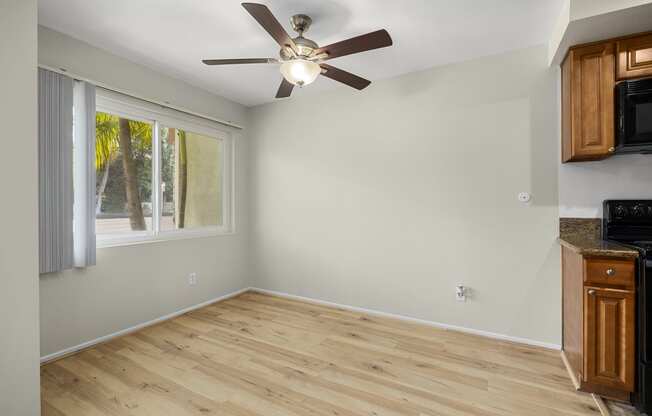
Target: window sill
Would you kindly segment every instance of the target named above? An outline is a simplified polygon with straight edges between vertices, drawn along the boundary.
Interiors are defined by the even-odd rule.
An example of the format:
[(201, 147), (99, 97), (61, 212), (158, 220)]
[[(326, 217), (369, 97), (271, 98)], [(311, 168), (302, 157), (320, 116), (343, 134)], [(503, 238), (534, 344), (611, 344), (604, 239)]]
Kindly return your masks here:
[(218, 228), (214, 229), (203, 229), (163, 232), (156, 235), (151, 234), (143, 235), (112, 235), (98, 236), (96, 242), (96, 249), (147, 244), (190, 239), (235, 235), (236, 232)]

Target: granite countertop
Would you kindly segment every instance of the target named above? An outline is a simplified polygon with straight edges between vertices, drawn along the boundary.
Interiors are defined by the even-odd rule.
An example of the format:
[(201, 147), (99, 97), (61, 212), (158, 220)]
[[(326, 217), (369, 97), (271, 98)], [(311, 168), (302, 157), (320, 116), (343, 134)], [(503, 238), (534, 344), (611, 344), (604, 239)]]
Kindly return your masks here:
[(614, 242), (606, 241), (601, 238), (601, 221), (598, 219), (584, 219), (560, 218), (560, 234), (559, 241), (562, 245), (571, 249), (580, 254), (590, 256), (630, 258), (638, 257), (639, 254), (637, 250), (625, 246)]
[(572, 236), (559, 237), (560, 244), (573, 250), (583, 255), (593, 256), (610, 257), (633, 258), (638, 257), (638, 251), (614, 242), (606, 241), (601, 239), (587, 238), (579, 238)]

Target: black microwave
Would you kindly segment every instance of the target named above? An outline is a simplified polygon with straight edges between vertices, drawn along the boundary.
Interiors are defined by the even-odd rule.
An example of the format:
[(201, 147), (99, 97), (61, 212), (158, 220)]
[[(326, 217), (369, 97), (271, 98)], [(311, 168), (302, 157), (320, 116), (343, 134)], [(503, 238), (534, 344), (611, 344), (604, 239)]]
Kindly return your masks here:
[(652, 153), (652, 78), (624, 81), (616, 85), (616, 153)]

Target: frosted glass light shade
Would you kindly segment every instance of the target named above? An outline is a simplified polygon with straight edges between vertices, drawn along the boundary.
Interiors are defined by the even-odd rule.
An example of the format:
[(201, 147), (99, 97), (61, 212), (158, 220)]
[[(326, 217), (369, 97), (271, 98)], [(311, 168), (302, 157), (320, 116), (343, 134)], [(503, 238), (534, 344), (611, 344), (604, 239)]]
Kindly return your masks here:
[(321, 68), (317, 63), (302, 59), (294, 59), (283, 63), (280, 68), (281, 73), (288, 82), (298, 86), (303, 86), (314, 82), (317, 77), (321, 72)]

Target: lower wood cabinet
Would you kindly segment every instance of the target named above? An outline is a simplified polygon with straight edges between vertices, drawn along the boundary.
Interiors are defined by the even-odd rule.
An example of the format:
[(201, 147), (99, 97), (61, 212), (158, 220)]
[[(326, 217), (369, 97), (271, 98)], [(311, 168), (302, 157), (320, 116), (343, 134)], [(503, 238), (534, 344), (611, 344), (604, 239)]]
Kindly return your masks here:
[(565, 361), (579, 390), (621, 400), (629, 400), (629, 394), (635, 390), (635, 270), (634, 259), (586, 257), (567, 247), (562, 247), (563, 310), (563, 350)]
[(599, 385), (625, 391), (634, 391), (634, 374), (635, 356), (634, 345), (635, 327), (634, 291), (625, 290), (587, 287), (584, 290), (584, 344), (583, 348), (585, 369), (583, 379), (590, 385)]

